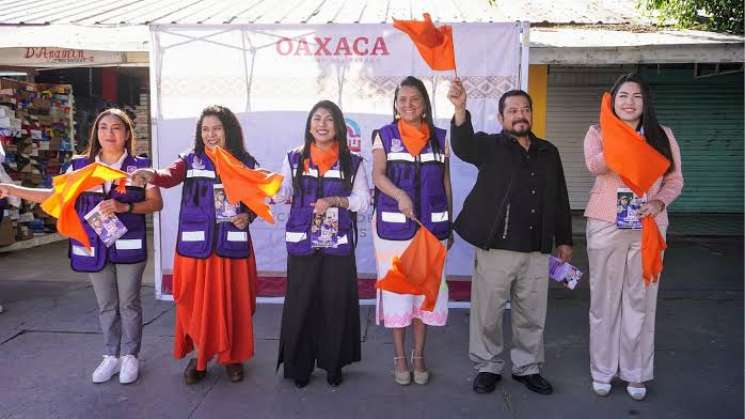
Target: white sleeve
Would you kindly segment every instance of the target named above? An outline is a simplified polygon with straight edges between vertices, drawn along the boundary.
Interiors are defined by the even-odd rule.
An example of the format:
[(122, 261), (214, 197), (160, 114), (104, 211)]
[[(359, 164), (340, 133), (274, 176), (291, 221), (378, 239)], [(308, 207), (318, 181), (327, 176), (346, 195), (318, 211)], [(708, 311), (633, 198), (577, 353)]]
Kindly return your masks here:
[(348, 209), (353, 212), (363, 213), (368, 210), (370, 202), (370, 184), (367, 175), (367, 171), (365, 168), (365, 163), (363, 160), (359, 166), (357, 171), (351, 193), (348, 199)]
[(294, 192), (293, 188), (292, 175), (293, 177), (292, 170), (287, 155), (285, 155), (282, 164), (280, 173), (283, 175), (283, 179), (282, 184), (279, 191), (273, 198), (274, 202), (278, 204), (283, 204), (287, 202), (292, 197)]
[(378, 131), (376, 134), (373, 142), (372, 149), (373, 150), (379, 149), (384, 150), (384, 148), (381, 137)]

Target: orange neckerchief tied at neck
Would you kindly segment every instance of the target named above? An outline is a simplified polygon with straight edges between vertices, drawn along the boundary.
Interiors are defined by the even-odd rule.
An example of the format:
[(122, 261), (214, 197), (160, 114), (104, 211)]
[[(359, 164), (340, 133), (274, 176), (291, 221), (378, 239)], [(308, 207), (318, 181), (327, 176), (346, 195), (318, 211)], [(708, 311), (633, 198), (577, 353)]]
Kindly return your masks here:
[(415, 157), (419, 155), (428, 142), (430, 134), (429, 127), (426, 123), (422, 122), (418, 127), (400, 120), (399, 119), (397, 126), (403, 142), (409, 153)]
[[(323, 176), (339, 159), (339, 145), (335, 141), (332, 145), (325, 149), (321, 149), (314, 143), (311, 144), (310, 150), (311, 160), (318, 168), (319, 172), (319, 176)], [(306, 171), (308, 167), (308, 163), (306, 158), (305, 165)]]
[[(643, 137), (633, 129), (618, 118), (612, 111), (611, 97), (610, 93), (605, 93), (601, 104), (600, 121), (604, 157), (609, 168), (619, 175), (622, 180), (637, 196), (641, 196), (648, 191), (658, 178), (664, 175), (670, 164), (667, 159), (645, 141)], [(663, 268), (661, 252), (665, 250), (667, 246), (653, 217), (647, 216), (642, 219), (642, 237), (641, 241), (642, 255), (643, 278), (646, 286), (657, 281)]]

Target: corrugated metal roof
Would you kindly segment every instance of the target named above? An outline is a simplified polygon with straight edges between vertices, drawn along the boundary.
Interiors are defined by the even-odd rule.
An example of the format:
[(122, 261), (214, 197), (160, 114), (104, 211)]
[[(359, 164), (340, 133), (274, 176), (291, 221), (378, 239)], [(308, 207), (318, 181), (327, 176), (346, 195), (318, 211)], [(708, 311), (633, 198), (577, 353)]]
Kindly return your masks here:
[(495, 22), (524, 20), (536, 23), (615, 24), (649, 24), (649, 20), (641, 15), (635, 8), (635, 0), (593, 0), (587, 1), (565, 0), (497, 0), (492, 7), (487, 0), (248, 0), (241, 1), (227, 0), (70, 0), (63, 2), (56, 0), (0, 0), (0, 24), (23, 25), (70, 24), (87, 25), (205, 24), (244, 24), (305, 23), (314, 24), (337, 23), (390, 23), (393, 19), (420, 19), (423, 12), (430, 12), (434, 21), (453, 22)]
[(657, 27), (635, 8), (636, 0), (496, 0), (496, 6), (491, 6), (487, 0), (145, 0), (67, 0), (62, 7), (60, 0), (0, 0), (0, 48), (42, 46), (110, 51), (149, 52), (150, 34), (149, 25), (291, 24), (364, 23), (391, 23), (393, 19), (420, 19), (423, 12), (429, 12), (436, 22), (469, 23), (498, 22), (523, 20), (531, 22), (530, 41), (532, 63), (555, 64), (613, 64), (655, 62), (742, 62), (744, 54), (744, 36), (685, 30), (671, 30)]

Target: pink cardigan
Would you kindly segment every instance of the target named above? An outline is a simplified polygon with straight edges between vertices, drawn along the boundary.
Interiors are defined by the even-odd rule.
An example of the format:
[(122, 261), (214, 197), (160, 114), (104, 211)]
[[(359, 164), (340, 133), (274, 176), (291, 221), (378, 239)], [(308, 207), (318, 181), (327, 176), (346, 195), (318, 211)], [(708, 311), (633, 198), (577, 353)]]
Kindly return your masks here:
[[(611, 222), (615, 222), (617, 206), (617, 187), (625, 187), (619, 176), (608, 168), (603, 154), (602, 139), (599, 125), (592, 125), (588, 130), (584, 142), (584, 152), (586, 164), (589, 170), (595, 177), (595, 182), (590, 194), (584, 215), (587, 217)], [(684, 182), (682, 172), (679, 146), (671, 130), (667, 127), (662, 126), (669, 139), (674, 165), (674, 169), (657, 180), (649, 190), (647, 196), (649, 201), (657, 199), (665, 203), (665, 209), (654, 218), (659, 226), (667, 226), (669, 222), (666, 208), (681, 194)]]

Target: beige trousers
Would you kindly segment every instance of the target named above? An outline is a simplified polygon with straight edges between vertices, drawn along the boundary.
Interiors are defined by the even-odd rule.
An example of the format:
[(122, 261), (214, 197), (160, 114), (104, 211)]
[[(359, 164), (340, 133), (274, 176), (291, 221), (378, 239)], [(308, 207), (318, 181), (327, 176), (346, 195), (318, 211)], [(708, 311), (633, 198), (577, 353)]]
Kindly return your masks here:
[[(590, 362), (591, 374), (594, 381), (609, 383), (614, 376), (629, 382), (645, 382), (653, 379), (655, 317), (658, 282), (645, 288), (642, 277), (641, 250), (641, 230), (617, 230), (615, 223), (588, 218), (586, 233), (589, 262), (591, 301), (589, 314), (590, 334)], [(660, 228), (662, 235), (666, 235), (666, 228)]]
[(540, 368), (544, 360), (543, 343), (543, 332), (545, 323), (548, 289), (548, 255), (537, 252), (519, 252), (493, 249), (486, 251), (477, 247), (472, 285), (469, 349), (469, 357), (475, 364), (475, 370), (501, 374), (505, 363), (501, 356), (504, 348), (503, 327), (503, 315), (508, 298), (511, 304), (512, 346), (511, 353), (512, 373), (516, 375), (524, 375), (540, 373)]

